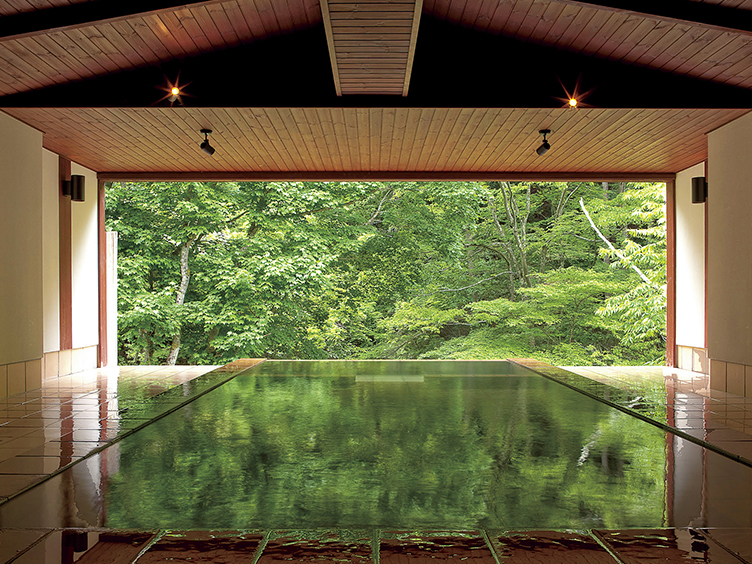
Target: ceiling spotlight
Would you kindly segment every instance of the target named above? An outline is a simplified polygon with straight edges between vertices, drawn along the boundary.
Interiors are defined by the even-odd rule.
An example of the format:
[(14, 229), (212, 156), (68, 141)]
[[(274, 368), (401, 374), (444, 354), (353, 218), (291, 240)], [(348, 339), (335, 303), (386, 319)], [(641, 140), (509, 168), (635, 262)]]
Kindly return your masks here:
[(575, 98), (570, 98), (568, 102), (570, 108), (576, 108), (578, 103), (577, 99)]
[(200, 143), (200, 148), (206, 153), (210, 156), (214, 154), (215, 150), (210, 144), (208, 140), (208, 135), (212, 133), (212, 129), (201, 129), (200, 131), (205, 137), (204, 141)]
[(173, 103), (178, 100), (180, 93), (180, 89), (177, 87), (172, 87), (170, 90), (170, 95), (168, 98), (169, 102)]
[(539, 134), (543, 134), (543, 141), (541, 145), (536, 149), (536, 153), (540, 156), (544, 155), (550, 148), (550, 145), (546, 138), (548, 134), (552, 133), (550, 129), (543, 129), (539, 130)]

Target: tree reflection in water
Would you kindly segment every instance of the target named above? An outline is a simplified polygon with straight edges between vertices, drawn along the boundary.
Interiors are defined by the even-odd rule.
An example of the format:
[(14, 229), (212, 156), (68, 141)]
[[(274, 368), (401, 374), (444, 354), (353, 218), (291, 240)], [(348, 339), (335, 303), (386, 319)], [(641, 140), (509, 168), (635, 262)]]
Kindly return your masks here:
[[(270, 361), (121, 442), (119, 470), (108, 479), (107, 526), (121, 528), (166, 527), (176, 528), (363, 527), (398, 528), (494, 528), (657, 527), (666, 525), (665, 434), (652, 426), (536, 375), (512, 374), (506, 363), (401, 362), (369, 363)], [(467, 376), (452, 375), (460, 365)]]

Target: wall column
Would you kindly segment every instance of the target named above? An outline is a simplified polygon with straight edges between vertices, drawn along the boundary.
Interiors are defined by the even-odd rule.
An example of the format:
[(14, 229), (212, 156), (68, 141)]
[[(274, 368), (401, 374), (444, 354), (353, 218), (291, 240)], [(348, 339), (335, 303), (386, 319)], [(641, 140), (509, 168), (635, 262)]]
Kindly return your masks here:
[(63, 182), (71, 180), (71, 161), (61, 156), (59, 160), (60, 189), (59, 200), (59, 257), (60, 279), (60, 350), (72, 349), (72, 258), (71, 235), (71, 197), (63, 195)]
[(752, 114), (749, 113), (708, 134), (708, 243), (707, 324), (708, 354), (710, 358), (710, 386), (714, 389), (752, 398), (752, 225), (749, 220), (752, 207), (752, 161), (747, 140), (752, 137)]

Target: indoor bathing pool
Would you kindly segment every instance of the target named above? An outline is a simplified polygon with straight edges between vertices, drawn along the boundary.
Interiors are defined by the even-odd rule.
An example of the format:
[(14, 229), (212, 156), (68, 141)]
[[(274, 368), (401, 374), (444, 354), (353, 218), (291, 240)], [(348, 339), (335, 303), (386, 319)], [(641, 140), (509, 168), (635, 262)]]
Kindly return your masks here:
[[(445, 530), (642, 528), (699, 526), (748, 527), (748, 511), (738, 511), (737, 505), (749, 506), (752, 469), (672, 435), (655, 426), (513, 364), (499, 361), (266, 361), (0, 506), (0, 527), (103, 527), (117, 529), (186, 529), (356, 528)], [(708, 488), (712, 475), (722, 476), (729, 490)]]

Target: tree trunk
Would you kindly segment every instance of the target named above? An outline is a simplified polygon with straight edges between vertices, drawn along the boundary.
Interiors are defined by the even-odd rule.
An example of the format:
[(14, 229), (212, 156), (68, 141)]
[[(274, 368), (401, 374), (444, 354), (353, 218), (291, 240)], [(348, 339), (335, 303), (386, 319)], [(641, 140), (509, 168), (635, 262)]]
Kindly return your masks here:
[(510, 185), (506, 182), (499, 182), (503, 199), (504, 207), (506, 213), (510, 228), (519, 256), (517, 259), (522, 283), (526, 288), (531, 286), (527, 261), (527, 251), (526, 226), (529, 217), (531, 204), (531, 193), (530, 186), (527, 187), (526, 200), (526, 206), (525, 215), (521, 214), (516, 202)]
[[(562, 189), (556, 208), (553, 214), (551, 225), (548, 233), (544, 239), (544, 244), (541, 249), (539, 268), (540, 273), (544, 272), (547, 265), (548, 253), (548, 248), (553, 240), (551, 233), (558, 223), (563, 214), (567, 204), (572, 197), (581, 187), (583, 183), (579, 182), (573, 189), (570, 183), (566, 183)], [(560, 263), (561, 265), (561, 256)]]
[[(176, 299), (176, 306), (182, 306), (184, 302), (190, 280), (190, 271), (188, 261), (190, 250), (197, 237), (192, 237), (186, 242), (182, 244), (181, 249), (180, 261), (181, 273), (181, 280)], [(181, 329), (179, 325), (176, 332), (173, 336), (169, 354), (167, 360), (167, 365), (175, 365), (178, 357), (181, 341)]]

